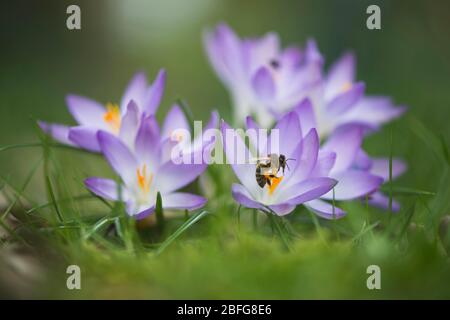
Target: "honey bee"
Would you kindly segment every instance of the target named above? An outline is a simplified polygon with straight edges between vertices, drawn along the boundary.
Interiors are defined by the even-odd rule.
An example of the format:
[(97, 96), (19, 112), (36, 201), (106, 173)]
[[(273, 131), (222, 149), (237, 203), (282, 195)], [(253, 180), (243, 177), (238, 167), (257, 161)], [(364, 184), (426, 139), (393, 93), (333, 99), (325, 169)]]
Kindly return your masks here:
[(289, 165), (288, 167), (287, 161), (296, 159), (289, 158), (287, 159), (284, 154), (277, 155), (279, 154), (270, 154), (266, 157), (258, 158), (256, 161), (256, 169), (255, 176), (258, 184), (262, 189), (267, 184), (270, 188), (272, 181), (272, 179), (277, 177), (277, 175), (281, 168), (284, 176), (286, 166), (290, 171)]

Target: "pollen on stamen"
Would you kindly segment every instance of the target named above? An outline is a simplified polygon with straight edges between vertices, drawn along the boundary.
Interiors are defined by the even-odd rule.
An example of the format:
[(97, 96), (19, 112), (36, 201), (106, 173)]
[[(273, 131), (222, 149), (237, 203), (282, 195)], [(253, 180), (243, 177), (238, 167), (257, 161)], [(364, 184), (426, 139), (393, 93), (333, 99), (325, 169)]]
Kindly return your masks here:
[(272, 195), (275, 190), (280, 183), (283, 179), (283, 176), (279, 176), (281, 177), (273, 177), (269, 178), (271, 183), (269, 187), (269, 195)]
[(348, 91), (352, 88), (353, 84), (350, 82), (346, 82), (342, 85), (341, 90), (341, 92), (344, 93)]
[(118, 133), (120, 129), (121, 123), (121, 119), (120, 110), (117, 104), (107, 103), (106, 106), (106, 111), (104, 114), (103, 119), (110, 127), (114, 132)]
[(153, 179), (153, 174), (149, 174), (151, 175), (147, 178), (147, 168), (145, 164), (142, 166), (142, 170), (138, 168), (137, 167), (136, 171), (138, 182), (138, 184), (140, 188), (144, 193), (148, 193), (150, 191), (150, 187), (152, 183)]
[(175, 131), (171, 133), (172, 140), (179, 142), (180, 142), (184, 139), (184, 135), (181, 133)]

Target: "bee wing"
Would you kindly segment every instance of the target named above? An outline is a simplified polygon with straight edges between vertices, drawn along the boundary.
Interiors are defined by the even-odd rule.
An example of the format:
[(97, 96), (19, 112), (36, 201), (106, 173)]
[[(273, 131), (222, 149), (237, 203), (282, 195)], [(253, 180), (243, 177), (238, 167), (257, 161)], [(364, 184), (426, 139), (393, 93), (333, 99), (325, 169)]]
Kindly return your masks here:
[(271, 167), (261, 167), (260, 172), (261, 175), (273, 175), (274, 173), (273, 168)]
[(272, 173), (275, 174), (278, 172), (280, 166), (279, 157), (276, 155), (271, 155), (270, 159), (271, 159), (270, 165), (271, 164)]
[(271, 161), (271, 158), (267, 157), (260, 157), (256, 158), (251, 158), (249, 161), (249, 163), (255, 164), (260, 163), (267, 163)]

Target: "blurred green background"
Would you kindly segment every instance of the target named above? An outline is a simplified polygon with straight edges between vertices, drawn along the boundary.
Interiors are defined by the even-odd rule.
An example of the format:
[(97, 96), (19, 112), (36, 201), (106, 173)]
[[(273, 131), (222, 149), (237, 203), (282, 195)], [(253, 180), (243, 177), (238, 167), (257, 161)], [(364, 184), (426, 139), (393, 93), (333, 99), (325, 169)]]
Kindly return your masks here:
[[(1, 6), (0, 95), (0, 146), (38, 141), (34, 121), (38, 119), (73, 124), (63, 98), (69, 93), (81, 94), (103, 102), (119, 102), (125, 86), (136, 71), (145, 70), (149, 78), (153, 78), (161, 67), (167, 68), (168, 78), (165, 95), (158, 117), (162, 118), (174, 100), (181, 97), (189, 103), (196, 119), (207, 120), (210, 110), (217, 108), (223, 118), (229, 119), (231, 114), (228, 95), (208, 64), (202, 45), (202, 32), (222, 21), (227, 22), (241, 36), (257, 36), (272, 30), (279, 33), (284, 46), (291, 44), (303, 45), (308, 37), (316, 38), (328, 66), (346, 50), (354, 50), (358, 59), (358, 79), (366, 81), (368, 93), (393, 96), (395, 102), (409, 106), (408, 114), (365, 141), (366, 150), (372, 155), (389, 156), (389, 133), (393, 134), (393, 154), (407, 160), (409, 171), (395, 183), (401, 186), (423, 190), (438, 191), (438, 182), (445, 172), (427, 143), (419, 138), (417, 119), (445, 144), (450, 143), (450, 81), (449, 1), (378, 1), (352, 0), (332, 1), (317, 0), (303, 1), (171, 0), (23, 1), (4, 1)], [(125, 258), (119, 256), (109, 275), (96, 270), (102, 270), (103, 258), (91, 262), (94, 285), (98, 277), (122, 291), (125, 278), (132, 273), (130, 295), (140, 296), (139, 286), (141, 273), (147, 275), (154, 286), (149, 297), (231, 297), (215, 289), (229, 286), (231, 282), (240, 282), (241, 286), (234, 297), (263, 297), (260, 292), (273, 290), (273, 297), (371, 297), (364, 286), (352, 287), (354, 278), (342, 278), (324, 292), (313, 282), (328, 282), (336, 274), (352, 267), (362, 271), (368, 258), (387, 262), (396, 261), (397, 251), (390, 247), (388, 238), (380, 238), (368, 247), (348, 254), (344, 243), (330, 249), (339, 255), (331, 255), (329, 247), (314, 239), (299, 245), (299, 250), (310, 256), (291, 256), (275, 253), (272, 260), (255, 274), (253, 267), (274, 245), (256, 237), (242, 240), (242, 246), (228, 248), (224, 257), (216, 246), (198, 249), (211, 258), (210, 263), (218, 268), (230, 268), (236, 274), (226, 273), (216, 277), (214, 272), (209, 274), (195, 245), (181, 252), (175, 251), (151, 265), (162, 272), (160, 278), (147, 273), (144, 265), (133, 265)], [(391, 278), (403, 278), (426, 270), (436, 276), (432, 281), (422, 278), (408, 285), (393, 281), (385, 297), (422, 297), (412, 289), (424, 288), (440, 297), (449, 276), (448, 272), (440, 278), (440, 271), (449, 269), (423, 241), (415, 247), (415, 253), (405, 261), (409, 269), (405, 270), (403, 265), (391, 265)], [(16, 186), (20, 185), (42, 153), (40, 149), (26, 148), (0, 153), (0, 172), (2, 177)], [(85, 161), (85, 157), (71, 154), (61, 165), (80, 171), (72, 176), (86, 176), (88, 172), (101, 176), (106, 166), (99, 160)], [(66, 27), (66, 7), (77, 3), (81, 8), (82, 30), (69, 31)], [(366, 29), (366, 7), (375, 3), (381, 7), (382, 30)], [(42, 204), (46, 197), (41, 176), (34, 177), (26, 191), (29, 197)], [(191, 260), (177, 277), (171, 276), (180, 270), (177, 255)], [(211, 286), (192, 292), (188, 290), (207, 277)], [(335, 274), (321, 273), (324, 263), (336, 266)], [(50, 285), (44, 295), (59, 297)], [(245, 266), (239, 263), (239, 257), (250, 255)], [(131, 270), (121, 278), (120, 267)], [(273, 269), (284, 272), (285, 276), (274, 276)], [(103, 297), (109, 295), (98, 291), (93, 297)], [(1, 207), (7, 206), (6, 200), (0, 199)], [(82, 190), (81, 181), (77, 179), (78, 189)], [(262, 280), (274, 277), (269, 284)], [(185, 286), (180, 286), (178, 281), (186, 281)], [(366, 278), (364, 272), (356, 278)], [(307, 289), (298, 291), (305, 284)], [(442, 208), (448, 209), (448, 202)], [(287, 292), (283, 286), (290, 286)]]

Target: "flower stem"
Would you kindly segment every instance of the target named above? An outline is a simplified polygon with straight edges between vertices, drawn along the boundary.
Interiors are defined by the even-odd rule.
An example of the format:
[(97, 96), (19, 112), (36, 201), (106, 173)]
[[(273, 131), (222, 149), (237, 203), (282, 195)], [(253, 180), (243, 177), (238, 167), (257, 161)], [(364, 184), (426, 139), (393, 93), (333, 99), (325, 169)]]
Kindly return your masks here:
[(283, 243), (283, 244), (288, 251), (291, 251), (289, 240), (289, 239), (286, 233), (282, 228), (281, 223), (279, 219), (283, 219), (274, 214), (272, 210), (269, 210), (272, 212), (266, 212), (267, 216), (268, 217), (270, 221), (272, 226), (274, 226)]

